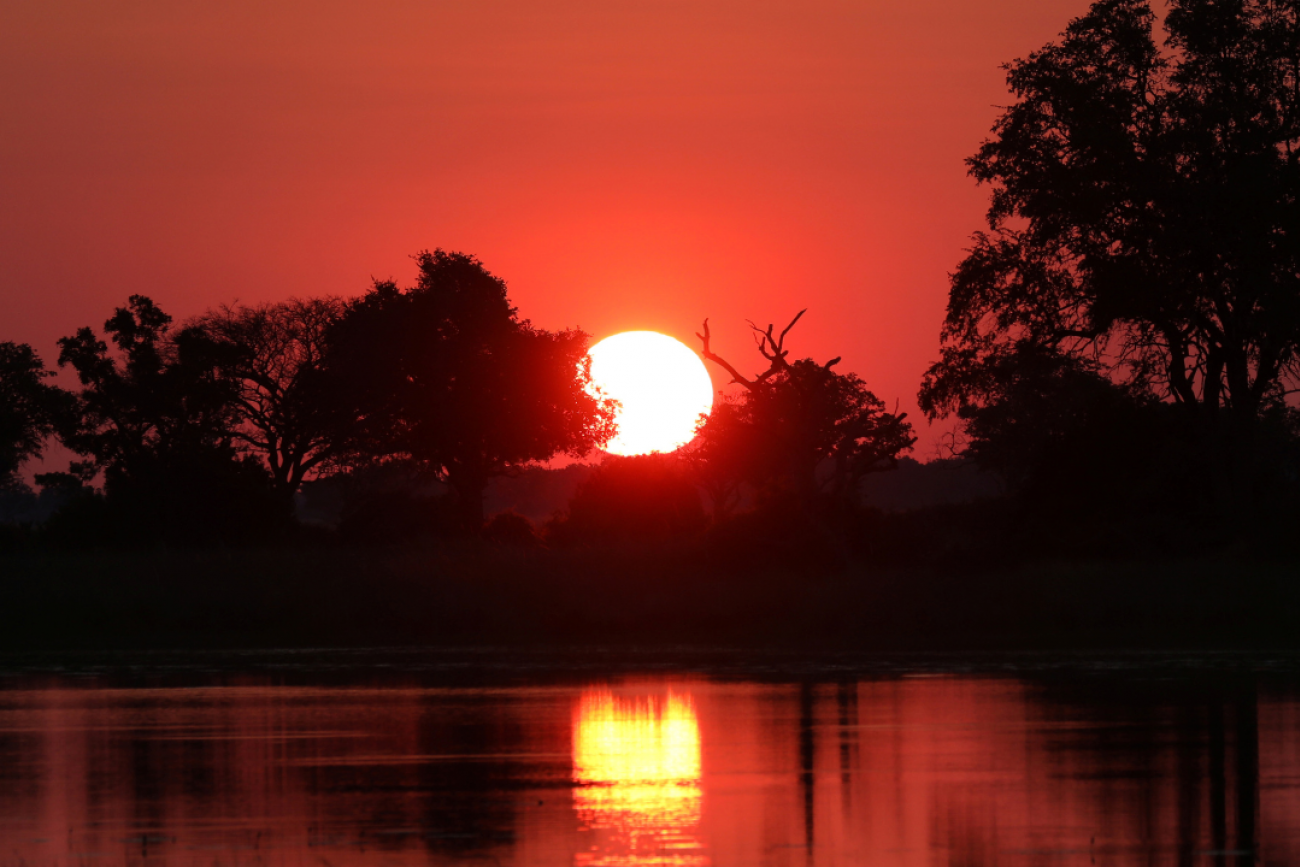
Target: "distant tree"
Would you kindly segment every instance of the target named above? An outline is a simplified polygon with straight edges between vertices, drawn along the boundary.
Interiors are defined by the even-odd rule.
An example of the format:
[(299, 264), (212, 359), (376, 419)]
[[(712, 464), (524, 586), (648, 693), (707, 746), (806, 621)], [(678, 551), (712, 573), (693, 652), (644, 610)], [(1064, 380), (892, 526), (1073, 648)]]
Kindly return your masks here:
[[(16, 479), (6, 484), (0, 484), (0, 529), (7, 525), (30, 525), (37, 520), (39, 512), (39, 498), (35, 491), (24, 481)], [(4, 534), (0, 532), (0, 546), (3, 546)]]
[(734, 396), (721, 396), (706, 415), (702, 416), (693, 439), (677, 451), (692, 477), (708, 497), (715, 523), (728, 519), (741, 503), (743, 483), (753, 481), (753, 469), (758, 461), (757, 451), (761, 446), (761, 440), (748, 422), (744, 401)]
[(143, 538), (180, 541), (228, 538), (271, 525), (284, 515), (264, 496), (270, 490), (264, 472), (253, 462), (240, 460), (234, 446), (237, 417), (235, 384), (223, 371), (233, 362), (229, 350), (193, 327), (173, 332), (172, 319), (145, 296), (135, 295), (103, 325), (114, 351), (88, 327), (60, 340), (60, 364), (73, 367), (82, 385), (75, 415), (63, 425), (59, 435), (67, 446), (90, 460), (74, 464), (71, 473), (46, 477), (59, 483), (85, 482), (97, 469), (104, 474), (105, 492), (113, 511), (122, 518), (123, 532)]
[(653, 454), (625, 457), (612, 456), (592, 472), (578, 489), (569, 505), (567, 514), (550, 522), (547, 528), (547, 539), (560, 544), (595, 544), (632, 541), (661, 541), (701, 531), (706, 523), (706, 516), (697, 491), (676, 454)]
[(190, 325), (222, 350), (224, 374), (232, 379), (237, 422), (231, 430), (235, 442), (263, 459), (278, 492), (291, 498), (308, 475), (340, 454), (346, 434), (346, 418), (330, 394), (322, 371), (331, 332), (344, 313), (345, 303), (339, 298), (323, 297), (252, 306), (220, 307), (194, 320)]
[(788, 362), (784, 339), (805, 312), (800, 312), (778, 336), (770, 324), (765, 330), (753, 325), (759, 351), (769, 366), (754, 377), (745, 377), (733, 365), (711, 351), (708, 321), (700, 335), (703, 356), (725, 369), (744, 390), (738, 402), (726, 407), (716, 426), (707, 420), (700, 429), (700, 451), (742, 456), (743, 472), (755, 483), (786, 485), (803, 503), (809, 503), (820, 493), (828, 493), (841, 502), (852, 500), (866, 474), (895, 468), (898, 455), (916, 442), (905, 414), (891, 413), (857, 375), (833, 372), (839, 357), (820, 365), (809, 358)]
[(1101, 0), (1069, 25), (1059, 41), (1008, 65), (1008, 82), (1016, 100), (997, 121), (992, 136), (968, 162), (976, 180), (993, 186), (987, 232), (980, 232), (952, 278), (941, 358), (927, 373), (919, 399), (931, 419), (988, 401), (990, 377), (1011, 375), (1008, 364), (1054, 357), (1181, 406), (1188, 426), (1242, 454), (1258, 421), (1278, 408), (1300, 373), (1300, 101), (1295, 67), (1300, 34), (1296, 3), (1279, 0), (1170, 0), (1163, 47), (1153, 35), (1155, 17), (1147, 0)]
[(378, 281), (366, 296), (349, 305), (335, 332), (327, 364), (333, 396), (346, 404), (352, 425), (351, 452), (359, 459), (410, 458), (455, 491), (466, 526), (476, 530), (482, 526), (484, 489), (491, 478), (561, 453), (581, 456), (609, 438), (614, 430), (612, 405), (589, 392), (588, 335), (575, 329), (550, 333), (519, 319), (507, 296), (506, 284), (470, 255), (439, 250), (417, 254), (418, 275), (414, 286), (400, 290), (393, 281)]
[(590, 464), (574, 462), (561, 467), (540, 466), (528, 468), (517, 474), (499, 477), (490, 484), (486, 493), (486, 509), (489, 514), (508, 511), (516, 512), (537, 524), (543, 523), (571, 501), (577, 489), (593, 470)]
[(64, 442), (107, 472), (129, 471), (135, 462), (163, 453), (188, 448), (226, 448), (233, 438), (232, 428), (236, 420), (233, 385), (222, 373), (223, 366), (231, 361), (230, 355), (195, 329), (172, 333), (172, 319), (145, 296), (135, 295), (104, 324), (104, 332), (115, 345), (116, 353), (88, 327), (60, 340), (60, 365), (73, 367), (82, 385), (78, 418), (64, 433)]
[(67, 414), (71, 406), (71, 395), (44, 381), (54, 373), (46, 370), (40, 358), (28, 345), (0, 341), (0, 489), (17, 483), (17, 471), (26, 460), (40, 456), (45, 442), (53, 433), (60, 418)]
[(534, 525), (528, 518), (513, 511), (505, 511), (494, 514), (484, 527), (483, 536), (487, 540), (504, 546), (524, 548), (534, 548), (541, 547), (542, 541)]
[(960, 409), (968, 442), (964, 454), (982, 468), (996, 472), (1012, 492), (1039, 506), (1050, 505), (1053, 510), (1100, 510), (1118, 513), (1135, 504), (1166, 509), (1205, 505), (1194, 478), (1185, 468), (1197, 459), (1191, 435), (1177, 423), (1177, 410), (1131, 384), (1114, 383), (1095, 362), (1031, 345), (1021, 345), (1016, 353), (980, 367), (986, 381), (980, 385), (981, 400)]

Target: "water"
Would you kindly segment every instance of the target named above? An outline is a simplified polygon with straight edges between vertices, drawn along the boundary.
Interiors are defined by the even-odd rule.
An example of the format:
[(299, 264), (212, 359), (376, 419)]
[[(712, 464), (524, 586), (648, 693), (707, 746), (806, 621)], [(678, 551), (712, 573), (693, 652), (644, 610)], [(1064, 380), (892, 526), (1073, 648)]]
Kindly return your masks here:
[(485, 651), (459, 654), (313, 654), (0, 661), (0, 865), (403, 865), (407, 864), (578, 865), (1117, 865), (1300, 864), (1300, 665), (1296, 660), (1241, 658), (802, 658), (798, 656), (534, 654)]

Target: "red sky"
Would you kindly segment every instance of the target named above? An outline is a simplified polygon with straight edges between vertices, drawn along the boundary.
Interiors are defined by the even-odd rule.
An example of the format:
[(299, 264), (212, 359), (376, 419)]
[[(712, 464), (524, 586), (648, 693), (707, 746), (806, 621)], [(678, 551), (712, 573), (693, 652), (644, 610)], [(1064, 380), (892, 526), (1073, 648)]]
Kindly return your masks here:
[(30, 341), (52, 364), (56, 338), (102, 321), (133, 292), (147, 294), (180, 319), (222, 302), (254, 302), (317, 294), (360, 295), (374, 276), (411, 280), (413, 252), (437, 246), (474, 253), (507, 282), (522, 315), (545, 328), (580, 326), (598, 338), (627, 329), (657, 329), (689, 342), (701, 319), (711, 316), (716, 349), (743, 369), (759, 369), (744, 320), (785, 320), (803, 306), (810, 312), (789, 339), (796, 356), (839, 356), (891, 405), (896, 398), (920, 425), (919, 458), (931, 456), (937, 431), (927, 431), (914, 406), (921, 373), (935, 356), (949, 273), (982, 220), (987, 194), (966, 177), (963, 159), (977, 148), (1007, 97), (1000, 64), (1040, 47), (1087, 7), (1087, 0), (844, 0), (552, 0), (395, 0), (385, 3), (128, 0), (113, 4), (45, 0), (4, 5), (0, 28), (0, 340)]

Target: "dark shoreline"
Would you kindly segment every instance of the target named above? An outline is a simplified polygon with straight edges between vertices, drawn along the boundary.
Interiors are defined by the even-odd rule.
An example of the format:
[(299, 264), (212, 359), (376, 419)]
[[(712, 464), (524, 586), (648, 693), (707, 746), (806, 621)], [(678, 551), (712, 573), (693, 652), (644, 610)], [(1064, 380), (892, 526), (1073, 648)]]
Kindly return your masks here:
[(303, 548), (10, 553), (0, 557), (0, 652), (482, 646), (664, 648), (684, 646), (837, 651), (925, 651), (1300, 650), (1300, 568), (1291, 560), (1206, 556), (1186, 559), (1046, 560), (962, 570), (925, 566), (809, 565), (730, 563), (693, 545), (569, 550), (522, 550), (470, 544), (429, 549)]
[(929, 652), (770, 650), (711, 647), (620, 648), (574, 647), (323, 648), (204, 651), (62, 651), (0, 653), (0, 690), (46, 688), (59, 683), (78, 688), (183, 689), (201, 687), (253, 688), (266, 684), (324, 688), (421, 688), (484, 691), (521, 688), (542, 689), (599, 683), (651, 684), (661, 680), (786, 684), (950, 678), (1005, 679), (1046, 685), (1070, 683), (1081, 689), (1091, 683), (1107, 690), (1157, 688), (1166, 692), (1224, 690), (1248, 681), (1292, 692), (1300, 682), (1300, 651), (1071, 651)]

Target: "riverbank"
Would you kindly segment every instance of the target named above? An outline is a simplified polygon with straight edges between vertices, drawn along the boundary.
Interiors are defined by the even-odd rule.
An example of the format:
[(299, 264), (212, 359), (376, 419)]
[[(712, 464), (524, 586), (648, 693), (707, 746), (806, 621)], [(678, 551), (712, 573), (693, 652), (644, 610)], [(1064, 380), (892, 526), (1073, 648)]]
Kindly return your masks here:
[(0, 650), (510, 645), (549, 644), (800, 646), (911, 650), (1149, 648), (1272, 649), (1300, 647), (1300, 571), (1294, 561), (1210, 557), (1190, 559), (1046, 560), (992, 568), (878, 567), (852, 560), (767, 564), (694, 544), (558, 550), (523, 549), (468, 543), (420, 548), (306, 548), (9, 553), (0, 558)]

